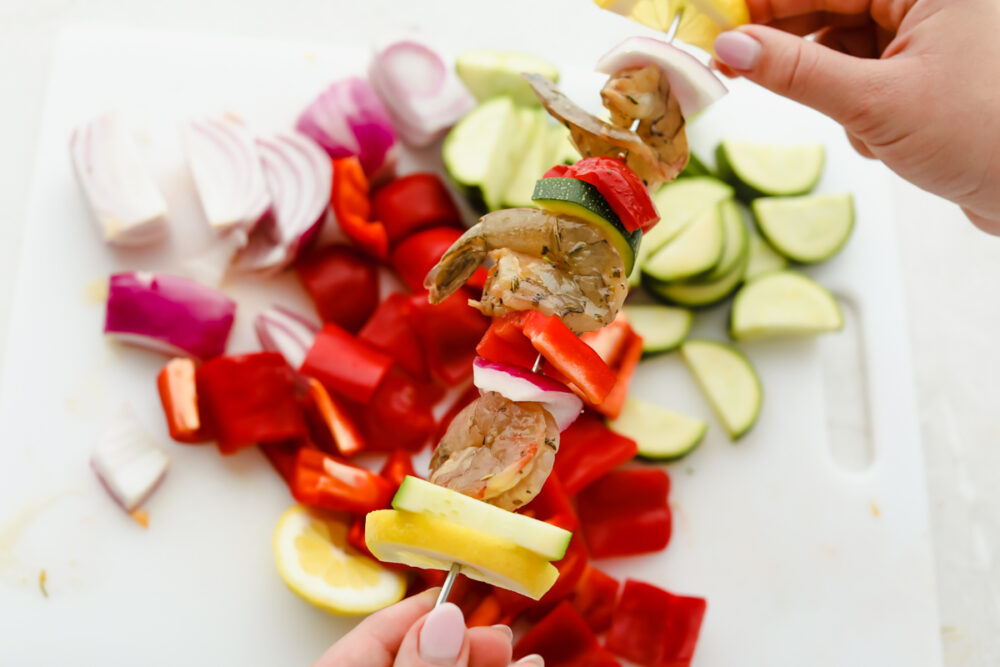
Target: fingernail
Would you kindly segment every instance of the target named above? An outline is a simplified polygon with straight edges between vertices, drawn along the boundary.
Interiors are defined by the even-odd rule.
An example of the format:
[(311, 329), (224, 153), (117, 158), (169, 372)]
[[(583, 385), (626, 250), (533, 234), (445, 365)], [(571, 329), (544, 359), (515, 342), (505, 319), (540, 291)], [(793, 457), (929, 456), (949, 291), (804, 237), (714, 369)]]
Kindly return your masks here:
[(498, 624), (491, 626), (494, 629), (501, 631), (506, 634), (509, 641), (513, 642), (513, 633), (510, 627), (506, 625), (502, 624)]
[(762, 52), (762, 45), (757, 40), (738, 30), (724, 32), (719, 35), (715, 42), (716, 57), (725, 64), (736, 70), (745, 71), (752, 70), (758, 62)]
[(521, 659), (515, 663), (514, 667), (544, 667), (544, 659), (539, 654), (531, 654)]
[(464, 637), (465, 625), (461, 610), (454, 603), (444, 603), (429, 613), (420, 632), (419, 639), (419, 653), (421, 658), (429, 662), (446, 662), (455, 660), (460, 653)]

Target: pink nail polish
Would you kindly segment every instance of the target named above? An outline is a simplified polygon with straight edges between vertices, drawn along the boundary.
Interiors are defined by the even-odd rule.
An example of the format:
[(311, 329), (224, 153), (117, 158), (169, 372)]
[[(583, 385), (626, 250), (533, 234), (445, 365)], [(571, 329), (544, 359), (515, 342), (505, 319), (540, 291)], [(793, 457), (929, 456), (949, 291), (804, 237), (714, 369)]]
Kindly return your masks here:
[(539, 654), (533, 654), (525, 657), (515, 663), (513, 667), (545, 667), (544, 659)]
[(752, 37), (738, 30), (724, 32), (719, 35), (715, 42), (716, 57), (725, 64), (736, 70), (743, 71), (753, 70), (759, 60), (762, 52), (762, 45)]
[(465, 625), (461, 610), (454, 603), (444, 603), (429, 613), (420, 632), (419, 639), (419, 653), (421, 658), (429, 662), (449, 662), (455, 660), (459, 654), (464, 640)]

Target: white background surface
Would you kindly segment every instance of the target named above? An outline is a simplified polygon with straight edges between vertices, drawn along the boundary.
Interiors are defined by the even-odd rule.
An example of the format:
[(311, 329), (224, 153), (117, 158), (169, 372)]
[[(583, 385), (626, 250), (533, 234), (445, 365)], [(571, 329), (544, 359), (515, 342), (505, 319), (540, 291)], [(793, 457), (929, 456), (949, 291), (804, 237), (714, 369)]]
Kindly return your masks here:
[[(1000, 546), (1000, 414), (995, 408), (1000, 391), (1000, 357), (992, 340), (1000, 327), (1000, 307), (994, 286), (1000, 285), (1000, 240), (984, 236), (966, 223), (958, 210), (903, 183), (893, 183), (897, 217), (893, 223), (899, 235), (906, 289), (907, 307), (927, 461), (944, 646), (948, 665), (996, 665), (1000, 660), (1000, 572), (995, 555)], [(335, 41), (342, 3), (326, 1), (211, 3), (205, 1), (177, 0), (156, 5), (112, 0), (81, 2), (63, 0), (1, 1), (0, 15), (0, 147), (0, 325), (5, 324), (14, 273), (51, 44), (61, 25), (94, 20), (135, 26), (232, 33), (270, 38)], [(378, 13), (367, 3), (350, 3), (353, 13)]]

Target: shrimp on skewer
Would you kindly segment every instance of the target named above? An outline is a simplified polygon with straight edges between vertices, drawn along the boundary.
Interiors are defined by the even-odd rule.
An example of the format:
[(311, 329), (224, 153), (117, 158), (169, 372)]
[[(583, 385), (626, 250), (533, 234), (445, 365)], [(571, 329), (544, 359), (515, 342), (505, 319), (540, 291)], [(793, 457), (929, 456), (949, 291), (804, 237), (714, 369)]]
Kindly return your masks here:
[(588, 223), (535, 209), (508, 209), (487, 214), (456, 241), (424, 279), (432, 303), (438, 303), (453, 293), (483, 264), (492, 263), (481, 301), (471, 303), (487, 316), (500, 316), (516, 310), (538, 310), (546, 314), (559, 316), (566, 325), (578, 333), (597, 329), (611, 322), (619, 311), (627, 293), (627, 279), (622, 258), (602, 230)]
[(451, 423), (432, 457), (429, 481), (509, 510), (517, 509), (535, 497), (551, 472), (559, 442), (559, 430), (553, 417), (538, 403), (512, 401), (495, 392), (486, 392), (478, 399), (462, 410)]
[[(652, 65), (634, 70), (624, 70), (611, 77), (602, 92), (602, 99), (613, 116), (610, 124), (585, 111), (556, 89), (552, 82), (537, 74), (523, 74), (546, 110), (569, 129), (572, 141), (583, 157), (605, 156), (623, 158), (628, 165), (650, 188), (675, 179), (687, 164), (688, 152), (684, 121), (665, 75), (658, 67)], [(639, 120), (638, 132), (630, 130), (634, 120)]]
[(678, 101), (670, 91), (670, 85), (662, 69), (651, 64), (643, 67), (622, 70), (611, 76), (601, 91), (602, 102), (611, 113), (611, 122), (618, 127), (629, 128), (638, 121), (635, 131), (645, 144), (655, 151), (660, 162), (668, 166), (668, 173), (679, 174), (687, 164), (689, 152), (685, 128), (686, 124)]

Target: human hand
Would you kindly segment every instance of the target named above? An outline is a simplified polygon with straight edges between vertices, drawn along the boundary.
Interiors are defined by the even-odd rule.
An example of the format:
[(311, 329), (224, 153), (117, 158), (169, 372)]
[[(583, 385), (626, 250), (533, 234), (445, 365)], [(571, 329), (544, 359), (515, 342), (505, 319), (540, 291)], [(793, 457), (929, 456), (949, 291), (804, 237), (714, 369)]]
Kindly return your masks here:
[[(1000, 3), (993, 0), (746, 0), (754, 23), (720, 35), (715, 44), (721, 70), (730, 75), (741, 75), (775, 92), (819, 110), (843, 125), (853, 146), (864, 156), (878, 158), (906, 180), (959, 204), (974, 223), (987, 232), (1000, 235), (1000, 40)], [(817, 33), (815, 43), (797, 37)]]
[[(434, 610), (434, 603), (440, 589), (434, 588), (372, 614), (326, 651), (312, 667), (508, 667), (512, 654), (512, 633), (507, 626), (478, 627), (466, 629), (461, 611), (453, 604), (447, 602)], [(516, 663), (518, 667), (545, 667), (540, 657), (529, 656)]]

